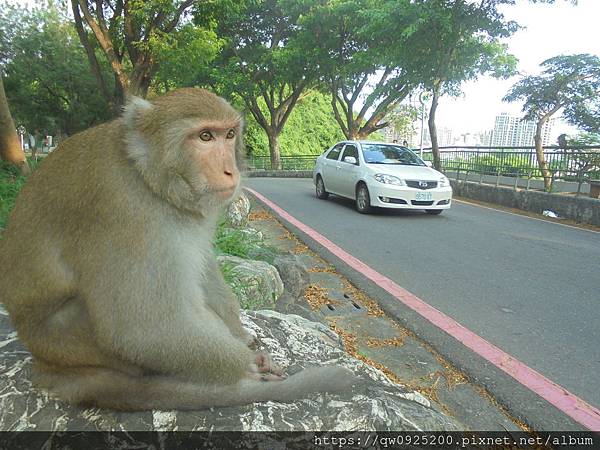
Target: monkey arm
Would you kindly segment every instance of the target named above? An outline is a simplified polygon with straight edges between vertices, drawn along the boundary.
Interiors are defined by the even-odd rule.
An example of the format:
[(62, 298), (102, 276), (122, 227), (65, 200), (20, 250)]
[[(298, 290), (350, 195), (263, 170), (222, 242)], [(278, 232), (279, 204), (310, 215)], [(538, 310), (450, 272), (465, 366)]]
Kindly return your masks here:
[(239, 315), (240, 307), (239, 303), (229, 286), (225, 281), (219, 268), (216, 259), (210, 259), (207, 261), (206, 274), (205, 279), (211, 281), (203, 284), (203, 288), (206, 293), (206, 298), (207, 306), (213, 310), (223, 321), (227, 326), (233, 335), (239, 338), (248, 345), (254, 342), (254, 337), (246, 331), (240, 321)]

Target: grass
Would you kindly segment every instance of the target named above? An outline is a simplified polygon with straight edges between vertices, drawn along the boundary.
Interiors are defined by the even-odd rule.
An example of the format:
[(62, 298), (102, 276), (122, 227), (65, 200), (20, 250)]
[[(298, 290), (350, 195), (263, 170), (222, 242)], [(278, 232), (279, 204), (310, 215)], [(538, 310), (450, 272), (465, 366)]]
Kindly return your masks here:
[(10, 212), (14, 206), (17, 195), (24, 184), (26, 180), (26, 177), (20, 174), (19, 170), (14, 166), (0, 161), (0, 231), (4, 229)]
[(235, 256), (246, 259), (257, 259), (272, 263), (278, 251), (272, 247), (265, 244), (259, 236), (237, 229), (228, 227), (225, 219), (222, 219), (218, 225), (216, 234), (213, 242), (217, 254), (223, 254)]

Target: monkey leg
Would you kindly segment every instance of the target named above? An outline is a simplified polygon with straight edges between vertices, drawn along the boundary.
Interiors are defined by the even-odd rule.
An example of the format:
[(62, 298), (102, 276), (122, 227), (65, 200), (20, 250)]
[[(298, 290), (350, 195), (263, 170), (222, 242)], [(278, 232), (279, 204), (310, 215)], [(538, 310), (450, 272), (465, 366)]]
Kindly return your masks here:
[(242, 405), (258, 402), (270, 401), (291, 402), (316, 392), (327, 392), (331, 393), (347, 391), (357, 380), (351, 372), (338, 366), (329, 366), (304, 370), (282, 381), (258, 381), (249, 376), (231, 384), (218, 384), (204, 385), (163, 376), (152, 376), (138, 377), (109, 369), (97, 368), (61, 369), (37, 366), (35, 376), (36, 385), (48, 390), (62, 399), (76, 405), (91, 406), (127, 411), (158, 409), (167, 410), (175, 409), (184, 410), (192, 410), (212, 407)]

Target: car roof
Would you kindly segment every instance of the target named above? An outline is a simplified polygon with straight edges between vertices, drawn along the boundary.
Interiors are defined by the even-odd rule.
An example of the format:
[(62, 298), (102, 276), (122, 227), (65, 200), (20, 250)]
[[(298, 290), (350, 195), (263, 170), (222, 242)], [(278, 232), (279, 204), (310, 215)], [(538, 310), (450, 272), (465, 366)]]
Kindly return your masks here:
[(333, 145), (353, 143), (354, 144), (370, 144), (389, 145), (393, 146), (406, 147), (398, 143), (393, 143), (381, 141), (363, 140), (343, 140), (345, 141), (340, 141)]

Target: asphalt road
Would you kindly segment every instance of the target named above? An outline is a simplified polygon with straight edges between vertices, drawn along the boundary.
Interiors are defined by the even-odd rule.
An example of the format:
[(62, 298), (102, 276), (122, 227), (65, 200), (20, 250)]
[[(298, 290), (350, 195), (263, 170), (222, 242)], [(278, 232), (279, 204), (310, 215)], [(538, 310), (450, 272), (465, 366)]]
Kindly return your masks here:
[(596, 407), (600, 407), (600, 233), (570, 227), (457, 202), (440, 216), (431, 216), (419, 211), (385, 211), (370, 215), (361, 215), (354, 210), (354, 202), (332, 196), (326, 202), (315, 197), (312, 179), (251, 178), (245, 183), (345, 250), (479, 335)]

